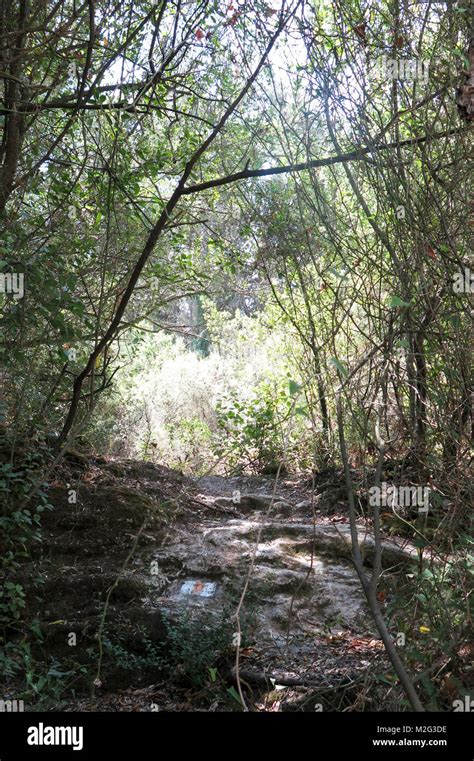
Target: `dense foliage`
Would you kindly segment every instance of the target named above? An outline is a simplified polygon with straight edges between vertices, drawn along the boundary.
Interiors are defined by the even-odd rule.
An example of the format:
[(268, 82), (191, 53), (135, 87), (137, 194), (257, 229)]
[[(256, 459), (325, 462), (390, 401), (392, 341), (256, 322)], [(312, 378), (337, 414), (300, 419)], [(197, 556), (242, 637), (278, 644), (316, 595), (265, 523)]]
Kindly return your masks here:
[(424, 671), (423, 699), (437, 705), (439, 684), (432, 687), (430, 665), (446, 649), (456, 658), (470, 628), (469, 586), (472, 581), (469, 472), (472, 429), (472, 211), (469, 206), (470, 102), (462, 88), (471, 69), (468, 3), (401, 3), (383, 0), (322, 2), (126, 0), (96, 2), (4, 0), (0, 21), (1, 146), (0, 153), (2, 388), (0, 431), (4, 587), (0, 599), (1, 640), (13, 660), (24, 657), (23, 633), (34, 634), (37, 623), (29, 617), (18, 569), (33, 545), (41, 543), (40, 513), (50, 507), (46, 490), (65, 451), (72, 447), (163, 462), (197, 475), (207, 472), (312, 473), (331, 465), (359, 468), (368, 489), (376, 467), (392, 461), (397, 483), (414, 483), (431, 489), (430, 512), (421, 524), (400, 527), (417, 543), (421, 558), (427, 546), (443, 557), (442, 567), (416, 567), (408, 596), (433, 634), (428, 649), (406, 648), (409, 668)]

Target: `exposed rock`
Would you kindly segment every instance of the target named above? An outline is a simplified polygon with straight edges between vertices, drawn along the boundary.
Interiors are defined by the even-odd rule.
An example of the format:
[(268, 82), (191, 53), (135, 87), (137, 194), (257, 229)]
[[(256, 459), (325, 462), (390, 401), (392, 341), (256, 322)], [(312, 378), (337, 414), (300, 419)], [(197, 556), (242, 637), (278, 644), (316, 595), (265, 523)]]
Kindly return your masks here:
[[(310, 499), (292, 504), (291, 500), (263, 492), (244, 493), (243, 485), (237, 478), (227, 481), (227, 493), (200, 495), (202, 499), (211, 500), (212, 510), (208, 512), (209, 518), (178, 535), (153, 556), (172, 583), (165, 589), (150, 591), (149, 604), (174, 611), (184, 605), (188, 611), (205, 609), (213, 617), (233, 600), (239, 599), (251, 565), (247, 602), (255, 611), (257, 640), (261, 643), (284, 639), (288, 632), (303, 635), (334, 627), (370, 629), (372, 625), (361, 586), (351, 560), (351, 538), (349, 524), (313, 523)], [(405, 548), (393, 542), (383, 541), (382, 564), (384, 568), (413, 562), (417, 551), (413, 548)], [(374, 552), (374, 541), (364, 528), (359, 527), (359, 543), (369, 574)], [(209, 483), (214, 488), (223, 484), (215, 478)], [(227, 511), (217, 518), (215, 509), (220, 507)]]

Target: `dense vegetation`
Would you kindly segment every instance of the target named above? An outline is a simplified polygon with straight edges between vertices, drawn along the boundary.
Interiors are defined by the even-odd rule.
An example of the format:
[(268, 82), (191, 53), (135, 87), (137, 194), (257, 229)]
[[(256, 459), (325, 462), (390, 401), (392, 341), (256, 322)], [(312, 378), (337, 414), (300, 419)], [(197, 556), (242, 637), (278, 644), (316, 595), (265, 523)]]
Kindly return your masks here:
[[(1, 147), (0, 158), (2, 376), (0, 466), (2, 552), (0, 606), (1, 666), (26, 699), (56, 700), (87, 673), (95, 652), (67, 666), (47, 659), (37, 600), (45, 599), (44, 576), (24, 577), (29, 559), (41, 556), (43, 516), (54, 521), (52, 491), (59, 483), (65, 503), (72, 475), (61, 470), (65, 458), (124, 457), (161, 463), (195, 477), (206, 473), (295, 475), (311, 479), (333, 467), (343, 480), (352, 528), (363, 514), (377, 537), (382, 529), (411, 539), (419, 553), (408, 586), (398, 582), (389, 611), (381, 610), (377, 558), (371, 579), (366, 578), (355, 546), (354, 560), (384, 644), (405, 693), (398, 706), (450, 708), (474, 688), (464, 662), (470, 652), (472, 557), (470, 469), (472, 427), (472, 202), (469, 193), (474, 54), (469, 4), (385, 1), (165, 0), (4, 0), (0, 20)], [(369, 499), (369, 488), (388, 485), (429, 488), (429, 511)], [(390, 631), (407, 633), (406, 648), (390, 653)]]

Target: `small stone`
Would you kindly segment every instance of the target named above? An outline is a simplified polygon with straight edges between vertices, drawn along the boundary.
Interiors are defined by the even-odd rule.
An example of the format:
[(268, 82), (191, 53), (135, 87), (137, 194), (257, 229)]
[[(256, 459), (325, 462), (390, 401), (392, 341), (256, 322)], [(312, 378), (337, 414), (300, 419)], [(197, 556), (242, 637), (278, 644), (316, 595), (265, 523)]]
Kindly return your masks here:
[(311, 500), (303, 500), (296, 505), (296, 509), (307, 509), (312, 507), (312, 503)]
[(274, 503), (273, 507), (275, 511), (283, 516), (287, 516), (291, 514), (292, 509), (292, 505), (288, 502), (282, 500)]

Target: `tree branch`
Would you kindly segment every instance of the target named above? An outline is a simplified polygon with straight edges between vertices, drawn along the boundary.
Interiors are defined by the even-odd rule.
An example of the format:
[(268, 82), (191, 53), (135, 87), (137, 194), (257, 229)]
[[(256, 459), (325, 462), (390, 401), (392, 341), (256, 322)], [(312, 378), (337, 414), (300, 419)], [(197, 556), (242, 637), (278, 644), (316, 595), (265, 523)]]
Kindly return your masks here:
[(402, 141), (362, 147), (346, 153), (308, 161), (263, 169), (245, 169), (240, 172), (189, 186), (183, 190), (182, 195), (189, 195), (242, 180), (303, 171), (308, 169), (329, 166), (356, 160), (360, 160), (369, 154), (400, 147), (411, 146), (451, 136), (466, 131), (463, 127), (444, 132), (410, 138)]

